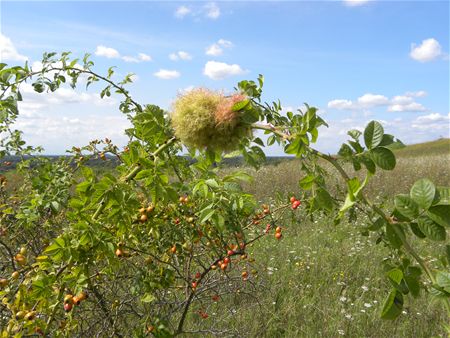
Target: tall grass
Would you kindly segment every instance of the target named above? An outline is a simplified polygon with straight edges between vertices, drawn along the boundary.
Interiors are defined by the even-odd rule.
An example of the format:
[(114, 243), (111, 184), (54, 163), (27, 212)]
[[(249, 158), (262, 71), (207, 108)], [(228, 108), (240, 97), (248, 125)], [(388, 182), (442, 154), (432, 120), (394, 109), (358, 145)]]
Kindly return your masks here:
[[(224, 336), (255, 337), (398, 337), (442, 337), (447, 336), (442, 324), (449, 321), (439, 303), (431, 302), (429, 296), (423, 291), (417, 299), (406, 297), (403, 314), (395, 321), (382, 320), (379, 316), (383, 301), (391, 287), (384, 274), (384, 260), (389, 257), (389, 251), (381, 244), (376, 244), (377, 234), (373, 233), (368, 236), (362, 236), (361, 231), (365, 225), (365, 219), (333, 225), (333, 220), (322, 216), (311, 220), (301, 216), (301, 209), (295, 219), (287, 217), (278, 224), (284, 227), (282, 241), (277, 241), (272, 235), (258, 242), (250, 251), (260, 266), (258, 274), (252, 276), (249, 282), (260, 283), (256, 298), (225, 299), (221, 302), (211, 304), (208, 310), (216, 328), (223, 330)], [(429, 152), (423, 146), (417, 146), (411, 151), (399, 152), (395, 171), (378, 171), (367, 188), (367, 194), (373, 199), (381, 199), (409, 191), (412, 184), (419, 178), (428, 177), (438, 185), (450, 186), (450, 149), (448, 140), (440, 143)], [(299, 191), (298, 180), (302, 175), (300, 160), (287, 160), (275, 165), (264, 166), (259, 170), (245, 169), (255, 176), (255, 181), (245, 186), (248, 191), (255, 194), (261, 202), (267, 202), (278, 192), (284, 194)], [(434, 264), (430, 250), (436, 252), (443, 249), (443, 244), (418, 241), (413, 241), (413, 245), (418, 247), (420, 253), (430, 264)], [(331, 167), (326, 167), (330, 174), (328, 181), (332, 184), (339, 181)]]

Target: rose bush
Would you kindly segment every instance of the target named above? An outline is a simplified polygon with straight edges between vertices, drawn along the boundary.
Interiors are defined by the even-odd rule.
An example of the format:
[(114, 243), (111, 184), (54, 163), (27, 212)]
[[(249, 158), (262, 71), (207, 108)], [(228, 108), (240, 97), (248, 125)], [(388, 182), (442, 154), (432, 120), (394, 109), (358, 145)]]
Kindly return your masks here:
[[(421, 179), (412, 186), (410, 194), (394, 196), (392, 205), (378, 205), (365, 196), (364, 188), (377, 170), (392, 170), (396, 163), (393, 149), (402, 146), (401, 142), (385, 132), (381, 124), (373, 120), (363, 131), (349, 130), (350, 139), (334, 157), (312, 148), (319, 135), (319, 127), (327, 125), (314, 108), (306, 105), (303, 111), (282, 113), (280, 102), (262, 103), (263, 76), (256, 81), (240, 81), (236, 92), (228, 96), (205, 89), (196, 89), (177, 98), (169, 114), (153, 104), (142, 105), (133, 100), (125, 86), (131, 81), (131, 74), (116, 84), (112, 67), (105, 76), (94, 73), (88, 54), (81, 60), (69, 58), (69, 53), (43, 55), (42, 69), (34, 70), (29, 67), (0, 65), (0, 156), (15, 155), (21, 159), (16, 167), (21, 181), (9, 182), (6, 174), (1, 176), (0, 204), (0, 320), (3, 337), (37, 334), (45, 336), (172, 336), (188, 332), (186, 322), (195, 318), (208, 319), (205, 303), (219, 301), (245, 284), (249, 291), (259, 286), (253, 260), (246, 251), (255, 242), (269, 235), (275, 240), (282, 240), (283, 228), (278, 220), (286, 213), (301, 213), (307, 216), (324, 212), (338, 224), (345, 217), (355, 218), (363, 212), (369, 219), (365, 232), (373, 231), (379, 234), (378, 242), (391, 248), (392, 254), (386, 265), (386, 276), (393, 286), (381, 313), (382, 318), (394, 319), (401, 313), (405, 295), (418, 296), (421, 289), (440, 299), (449, 312), (450, 280), (450, 246), (443, 252), (435, 252), (442, 269), (432, 269), (412, 245), (412, 238), (421, 239), (432, 246), (434, 241), (446, 241), (450, 220), (450, 188), (436, 187), (428, 178)], [(125, 131), (130, 140), (124, 149), (119, 149), (110, 139), (96, 140), (81, 148), (72, 147), (70, 156), (53, 160), (39, 155), (41, 148), (27, 145), (13, 125), (19, 115), (18, 102), (22, 101), (21, 85), (30, 80), (36, 93), (53, 92), (64, 86), (76, 87), (78, 82), (85, 81), (87, 86), (97, 82), (103, 83), (102, 97), (115, 93), (122, 97), (120, 108), (133, 125)], [(253, 196), (242, 190), (240, 182), (252, 180), (247, 174), (237, 171), (225, 176), (213, 169), (227, 151), (236, 150), (249, 165), (258, 167), (265, 159), (263, 147), (280, 144), (286, 153), (301, 158), (303, 173), (293, 195), (277, 200), (275, 206), (258, 205)], [(345, 182), (344, 196), (332, 196), (327, 186), (327, 174), (321, 165), (328, 161)], [(96, 158), (106, 161), (116, 160), (118, 165), (103, 174), (96, 173), (87, 163)], [(190, 333), (215, 332), (207, 323)], [(365, 180), (357, 179), (354, 171), (365, 171)], [(257, 136), (258, 129), (268, 136), (265, 143)], [(180, 156), (183, 145), (189, 151), (189, 158)], [(350, 173), (343, 168), (349, 162), (354, 170)]]

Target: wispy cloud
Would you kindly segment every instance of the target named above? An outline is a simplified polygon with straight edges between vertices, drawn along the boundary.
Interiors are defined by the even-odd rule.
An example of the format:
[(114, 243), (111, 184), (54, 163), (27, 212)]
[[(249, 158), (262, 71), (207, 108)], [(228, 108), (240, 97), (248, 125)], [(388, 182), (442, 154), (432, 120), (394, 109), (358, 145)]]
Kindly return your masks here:
[(181, 18), (185, 18), (184, 17), (192, 12), (191, 9), (185, 6), (179, 6), (176, 10), (174, 14), (174, 16), (181, 19)]
[(220, 9), (218, 6), (215, 2), (210, 2), (212, 3), (207, 3), (204, 7), (205, 12), (207, 17), (211, 19), (216, 19), (220, 17), (221, 13)]
[(229, 48), (233, 47), (233, 43), (231, 41), (223, 39), (219, 39), (216, 43), (214, 43), (206, 48), (206, 52), (205, 50), (206, 55), (214, 56), (218, 56), (223, 54), (224, 50), (224, 48)]
[(169, 59), (174, 60), (172, 61), (185, 60), (191, 60), (192, 58), (192, 56), (188, 53), (184, 51), (180, 51), (176, 52), (169, 54)]
[(209, 2), (200, 7), (198, 6), (189, 6), (182, 5), (176, 8), (174, 15), (177, 19), (182, 19), (188, 16), (191, 16), (195, 18), (203, 17), (208, 19), (217, 20), (221, 15), (221, 11), (219, 6), (214, 2)]

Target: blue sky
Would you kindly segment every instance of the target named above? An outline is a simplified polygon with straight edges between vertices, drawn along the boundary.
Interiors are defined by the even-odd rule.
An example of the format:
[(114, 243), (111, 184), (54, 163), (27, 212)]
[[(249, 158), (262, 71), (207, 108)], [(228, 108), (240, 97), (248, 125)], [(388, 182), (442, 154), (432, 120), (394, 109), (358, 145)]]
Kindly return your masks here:
[[(25, 59), (36, 66), (44, 51), (72, 51), (76, 57), (90, 52), (99, 72), (115, 65), (120, 76), (132, 71), (137, 75), (135, 83), (130, 86), (131, 93), (140, 103), (155, 103), (168, 110), (178, 92), (197, 86), (229, 91), (242, 79), (255, 79), (261, 72), (266, 78), (264, 99), (268, 101), (280, 99), (286, 109), (297, 109), (304, 102), (318, 107), (331, 128), (323, 130), (317, 148), (330, 152), (336, 151), (339, 143), (346, 139), (345, 131), (352, 128), (361, 128), (372, 119), (382, 120), (387, 132), (397, 135), (407, 144), (449, 136), (449, 1), (363, 1), (354, 1), (195, 2), (111, 1), (87, 2), (49, 1), (1, 1), (1, 48), (2, 62), (22, 65)], [(48, 153), (62, 153), (73, 145), (84, 145), (91, 139), (109, 137), (120, 144), (126, 142), (122, 132), (128, 124), (117, 108), (118, 98), (101, 102), (95, 90), (85, 93), (81, 90), (74, 93), (67, 90), (51, 95), (37, 95), (24, 87), (23, 113), (17, 124), (31, 144), (42, 144)], [(268, 154), (280, 154), (279, 149), (273, 148)]]

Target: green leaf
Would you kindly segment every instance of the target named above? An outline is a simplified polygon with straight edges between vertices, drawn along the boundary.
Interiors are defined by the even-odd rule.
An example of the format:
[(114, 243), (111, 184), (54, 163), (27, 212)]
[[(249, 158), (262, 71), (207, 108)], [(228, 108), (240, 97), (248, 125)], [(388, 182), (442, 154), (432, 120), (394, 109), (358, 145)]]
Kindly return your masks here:
[(416, 181), (410, 191), (410, 195), (413, 200), (422, 208), (426, 210), (430, 207), (433, 201), (435, 194), (436, 189), (433, 183), (428, 179), (421, 179)]
[(403, 304), (404, 302), (402, 293), (397, 290), (398, 289), (393, 289), (385, 301), (381, 314), (381, 318), (385, 319), (392, 320), (396, 319), (401, 313), (403, 308)]
[(207, 221), (214, 215), (215, 211), (214, 209), (211, 209), (211, 206), (208, 206), (200, 212), (199, 218), (199, 222), (202, 223), (206, 222)]
[[(402, 245), (403, 243), (401, 239), (397, 233), (394, 228), (395, 225), (387, 224), (386, 227), (386, 238), (389, 242), (394, 248), (399, 249)], [(402, 229), (400, 227), (396, 228), (401, 230), (399, 231), (402, 231), (402, 236), (404, 236)]]
[(304, 177), (299, 181), (299, 185), (302, 189), (306, 190), (310, 190), (313, 187), (315, 179), (315, 175), (311, 174), (308, 174), (308, 175)]
[(450, 294), (450, 273), (445, 271), (438, 271), (436, 275), (436, 283), (447, 292), (449, 292)]
[(289, 144), (285, 147), (285, 153), (289, 154), (293, 154), (297, 156), (299, 156), (303, 153), (304, 149), (302, 139), (299, 137), (297, 137)]
[(272, 135), (268, 137), (267, 142), (267, 146), (269, 146), (273, 145), (276, 140), (275, 136), (273, 135)]
[(400, 284), (403, 278), (403, 271), (398, 268), (394, 268), (387, 273), (387, 277), (393, 282), (398, 285)]
[(212, 179), (207, 179), (205, 182), (208, 186), (214, 189), (218, 189), (219, 187), (219, 186), (218, 182), (214, 179), (210, 178)]
[(248, 100), (245, 100), (235, 103), (232, 108), (232, 111), (236, 112), (242, 110), (247, 107), (248, 104), (249, 106), (250, 100), (246, 99)]
[(436, 223), (431, 219), (425, 216), (422, 216), (418, 218), (418, 224), (420, 229), (426, 237), (432, 240), (437, 241), (444, 241), (446, 238), (446, 232), (445, 228)]
[(450, 187), (437, 187), (437, 193), (439, 198), (437, 203), (435, 204), (438, 205), (450, 205)]
[(353, 152), (350, 146), (344, 143), (341, 147), (339, 151), (338, 150), (338, 155), (344, 158), (350, 158), (353, 154)]
[(145, 303), (150, 303), (154, 301), (156, 299), (154, 295), (149, 293), (146, 293), (141, 299), (142, 302)]
[(356, 129), (353, 129), (349, 131), (346, 133), (356, 141), (361, 136), (362, 132)]
[(447, 262), (450, 266), (450, 245), (446, 245), (445, 248), (445, 254), (447, 261)]
[(257, 137), (253, 139), (253, 142), (263, 147), (264, 147), (264, 144), (262, 140), (258, 137)]
[(368, 149), (372, 149), (378, 146), (381, 142), (383, 137), (384, 131), (384, 130), (382, 126), (379, 122), (375, 121), (371, 121), (366, 127), (364, 131), (364, 139), (366, 146)]
[(418, 297), (420, 293), (420, 283), (416, 275), (405, 275), (404, 278), (404, 280), (409, 290), (413, 297)]
[(368, 156), (369, 155), (363, 154), (366, 155), (361, 157), (361, 161), (369, 172), (372, 174), (374, 174), (376, 171), (376, 166), (372, 159)]
[(317, 204), (318, 202), (318, 208), (323, 210), (332, 211), (334, 204), (331, 196), (326, 189), (319, 189), (317, 192), (316, 199)]
[(394, 169), (396, 164), (396, 160), (395, 156), (392, 151), (384, 147), (379, 147), (372, 149), (370, 152), (372, 160), (374, 161), (376, 165), (382, 169), (387, 170), (392, 170)]
[(386, 225), (386, 221), (381, 217), (380, 217), (374, 221), (367, 229), (371, 231), (375, 231), (379, 230), (384, 226)]
[(437, 205), (428, 209), (427, 214), (429, 218), (430, 218), (438, 224), (442, 226), (450, 228), (450, 205)]
[(361, 184), (360, 183), (359, 179), (356, 177), (353, 178), (347, 181), (347, 186), (350, 197), (353, 201), (356, 197), (356, 196), (360, 189)]
[(417, 203), (412, 200), (408, 195), (404, 194), (400, 194), (396, 196), (395, 195), (394, 201), (395, 207), (398, 212), (402, 215), (409, 219), (415, 219), (419, 214), (419, 209)]
[(380, 143), (379, 146), (387, 146), (393, 143), (394, 141), (394, 136), (389, 134), (384, 134)]
[(419, 238), (426, 238), (426, 236), (420, 229), (417, 223), (410, 223), (410, 227), (412, 232)]

